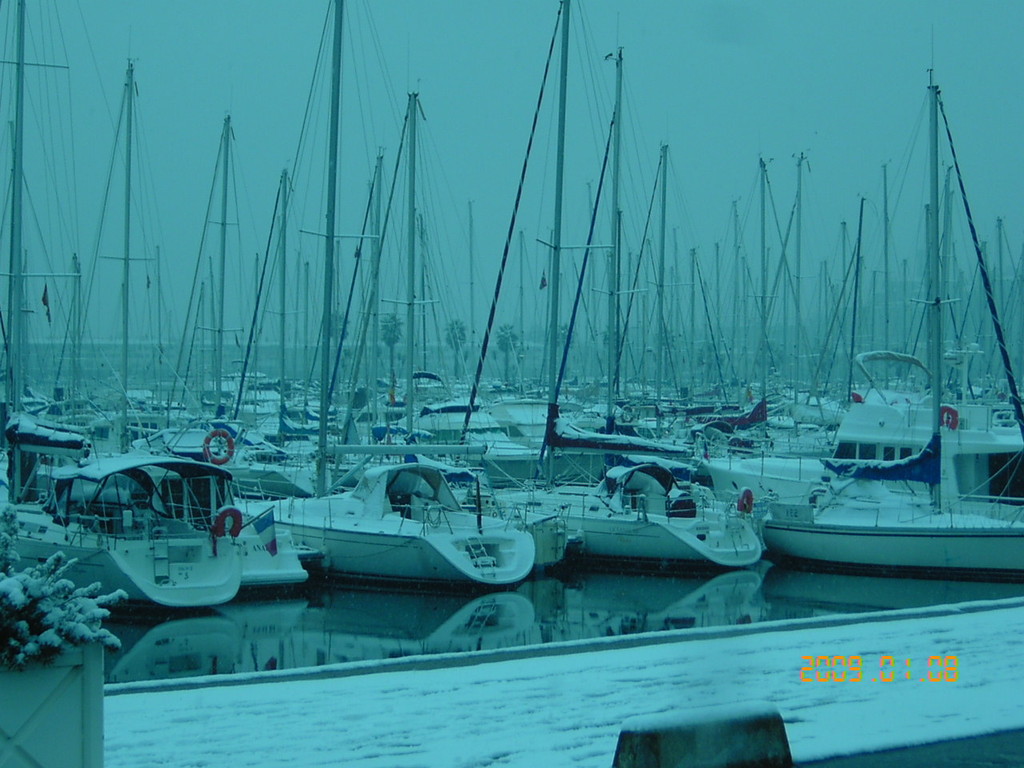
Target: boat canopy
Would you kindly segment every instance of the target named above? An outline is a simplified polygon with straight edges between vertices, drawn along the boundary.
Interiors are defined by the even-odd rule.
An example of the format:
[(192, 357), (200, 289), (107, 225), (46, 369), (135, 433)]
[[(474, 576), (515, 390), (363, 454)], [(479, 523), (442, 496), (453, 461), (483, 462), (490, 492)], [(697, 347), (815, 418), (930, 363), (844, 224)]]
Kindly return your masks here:
[(385, 501), (392, 505), (397, 504), (408, 504), (410, 499), (414, 498), (425, 502), (434, 502), (453, 510), (459, 510), (460, 506), (441, 471), (437, 468), (418, 463), (374, 467), (366, 470), (352, 492), (352, 497), (364, 501), (369, 505), (381, 508), (386, 512), (389, 508)]

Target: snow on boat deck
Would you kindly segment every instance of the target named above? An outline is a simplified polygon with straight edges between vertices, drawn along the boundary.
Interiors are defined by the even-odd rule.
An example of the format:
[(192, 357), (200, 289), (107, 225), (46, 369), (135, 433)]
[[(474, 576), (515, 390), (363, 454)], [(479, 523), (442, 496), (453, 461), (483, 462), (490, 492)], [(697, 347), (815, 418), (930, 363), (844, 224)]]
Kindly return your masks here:
[[(796, 763), (1022, 728), (1024, 715), (1024, 598), (928, 608), (578, 641), (477, 654), (424, 657), (333, 665), (311, 669), (107, 686), (105, 701), (105, 767), (232, 765), (247, 768), (344, 765), (365, 768), (467, 768), (471, 766), (559, 766), (604, 768), (611, 763), (622, 722), (631, 717), (756, 700), (769, 701), (780, 710)], [(863, 658), (862, 681), (800, 682), (806, 656), (856, 656)], [(927, 681), (929, 657), (957, 657), (957, 680)], [(894, 657), (895, 680), (876, 682), (882, 656)], [(932, 677), (943, 668), (933, 661)]]

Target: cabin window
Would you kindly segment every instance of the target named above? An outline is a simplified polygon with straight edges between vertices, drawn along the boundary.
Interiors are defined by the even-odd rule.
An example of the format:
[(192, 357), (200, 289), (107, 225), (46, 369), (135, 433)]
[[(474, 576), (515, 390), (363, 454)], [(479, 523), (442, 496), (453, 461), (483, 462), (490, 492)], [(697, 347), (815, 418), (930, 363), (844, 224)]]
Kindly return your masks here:
[(882, 458), (886, 461), (891, 461), (895, 460), (895, 454), (896, 450), (895, 447), (889, 446), (885, 446), (883, 449), (883, 454)]
[(872, 460), (877, 459), (877, 446), (873, 444), (861, 444), (859, 447), (859, 459)]
[(848, 442), (840, 442), (836, 449), (834, 458), (839, 459), (851, 459), (856, 458), (856, 444)]
[(914, 454), (913, 448), (905, 447), (901, 447), (899, 450), (899, 455), (900, 459), (908, 458)]
[(989, 489), (989, 495), (1005, 498), (1001, 500), (1011, 503), (1024, 504), (1024, 453), (1005, 453), (1003, 454), (990, 454), (989, 459), (989, 474), (991, 478)]

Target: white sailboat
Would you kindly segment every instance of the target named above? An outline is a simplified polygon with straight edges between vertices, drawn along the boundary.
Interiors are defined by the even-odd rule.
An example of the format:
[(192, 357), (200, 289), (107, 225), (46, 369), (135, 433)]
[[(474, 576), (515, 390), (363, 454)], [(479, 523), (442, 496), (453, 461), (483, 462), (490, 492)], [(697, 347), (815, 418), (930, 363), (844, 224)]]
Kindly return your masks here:
[(68, 575), (80, 586), (100, 581), (104, 591), (124, 590), (128, 599), (178, 608), (207, 607), (234, 599), (242, 583), (243, 550), (236, 541), (241, 523), (239, 511), (227, 505), (229, 473), (211, 465), (179, 459), (138, 456), (90, 459), (77, 465), (56, 468), (52, 472), (53, 490), (43, 503), (15, 503), (18, 526), (17, 550), (23, 562), (42, 562), (60, 550), (73, 561)]
[(323, 552), (325, 570), (357, 579), (403, 582), (424, 586), (439, 585), (502, 589), (527, 579), (534, 567), (535, 547), (532, 535), (514, 528), (508, 521), (463, 510), (439, 469), (421, 463), (377, 466), (366, 470), (356, 487), (349, 492), (315, 498), (293, 498), (272, 503), (276, 521), (290, 530), (295, 541)]
[[(217, 547), (216, 534), (224, 522), (218, 515), (227, 474), (215, 468), (183, 462), (121, 459), (82, 461), (91, 449), (83, 436), (55, 425), (42, 424), (22, 412), (23, 358), (25, 347), (21, 230), (24, 177), (22, 155), (24, 109), (24, 5), (20, 3), (18, 17), (17, 89), (15, 113), (9, 297), (10, 319), (6, 403), (9, 420), (4, 429), (8, 444), (9, 503), (14, 506), (18, 527), (17, 550), (23, 563), (41, 562), (61, 551), (73, 562), (67, 574), (81, 586), (99, 581), (105, 591), (124, 590), (129, 599), (176, 607), (212, 606), (232, 599), (240, 588), (242, 567), (241, 554), (230, 536)], [(131, 102), (134, 92), (133, 67), (129, 64), (125, 88), (129, 146), (131, 131)], [(126, 222), (123, 292), (127, 292), (129, 228)], [(122, 385), (126, 385), (127, 351), (122, 352)], [(73, 466), (53, 468), (62, 458), (80, 461)], [(125, 178), (130, 178), (130, 154)], [(127, 314), (122, 315), (127, 336)]]
[(763, 546), (749, 515), (749, 503), (733, 505), (714, 499), (709, 491), (699, 486), (679, 489), (670, 470), (654, 463), (612, 467), (598, 486), (561, 486), (551, 490), (536, 490), (502, 493), (501, 503), (527, 511), (527, 520), (556, 517), (564, 521), (573, 549), (587, 560), (602, 561), (618, 566), (674, 567), (689, 566), (740, 568), (754, 564), (761, 558)]
[[(967, 405), (958, 410), (941, 402), (942, 382), (941, 316), (942, 309), (937, 217), (938, 161), (938, 88), (930, 84), (931, 118), (931, 200), (928, 210), (928, 247), (932, 268), (931, 286), (936, 298), (931, 306), (931, 395), (916, 407), (877, 405), (874, 416), (902, 416), (903, 423), (920, 437), (930, 433), (925, 449), (911, 456), (882, 453), (881, 461), (861, 460), (831, 463), (830, 468), (835, 474), (827, 489), (807, 500), (769, 503), (763, 530), (769, 554), (835, 567), (872, 570), (893, 569), (935, 572), (957, 576), (1024, 576), (1024, 495), (1022, 491), (1020, 410), (1004, 413), (999, 424), (991, 407)], [(901, 480), (901, 489), (890, 483)]]

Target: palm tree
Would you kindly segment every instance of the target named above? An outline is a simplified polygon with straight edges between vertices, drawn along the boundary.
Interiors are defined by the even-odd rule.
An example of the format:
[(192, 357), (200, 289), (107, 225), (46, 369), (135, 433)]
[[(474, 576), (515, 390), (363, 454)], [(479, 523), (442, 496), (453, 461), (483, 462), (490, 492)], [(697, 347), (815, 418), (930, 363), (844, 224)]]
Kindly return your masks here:
[(496, 335), (496, 342), (499, 349), (503, 354), (504, 360), (504, 380), (506, 384), (511, 382), (510, 371), (510, 356), (518, 341), (518, 337), (512, 324), (505, 324), (497, 328)]
[(389, 348), (389, 366), (391, 390), (390, 397), (394, 401), (394, 383), (396, 379), (395, 370), (395, 347), (403, 338), (401, 319), (394, 312), (380, 317), (380, 335), (382, 342)]
[(467, 338), (465, 323), (459, 319), (453, 319), (448, 323), (445, 333), (445, 338), (448, 345), (452, 348), (455, 360), (454, 371), (456, 379), (461, 376), (461, 366), (462, 356), (461, 349)]

